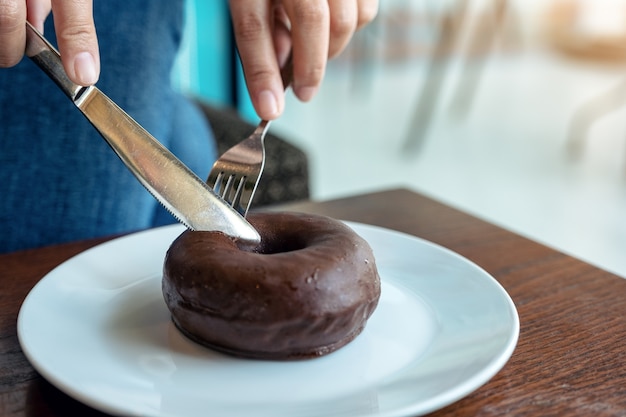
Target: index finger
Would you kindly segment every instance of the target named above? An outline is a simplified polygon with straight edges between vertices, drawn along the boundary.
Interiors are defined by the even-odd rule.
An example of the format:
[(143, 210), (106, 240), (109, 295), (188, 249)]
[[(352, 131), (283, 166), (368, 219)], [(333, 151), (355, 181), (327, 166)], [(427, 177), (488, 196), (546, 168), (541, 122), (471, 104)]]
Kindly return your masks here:
[(284, 95), (272, 33), (272, 10), (269, 2), (256, 0), (230, 0), (230, 8), (234, 31), (250, 97), (257, 113), (263, 119), (274, 119), (280, 115), (284, 106)]
[(52, 0), (52, 8), (58, 45), (65, 70), (68, 76), (74, 83), (84, 86), (92, 85), (97, 82), (100, 70), (100, 63), (98, 45), (93, 17), (92, 0)]

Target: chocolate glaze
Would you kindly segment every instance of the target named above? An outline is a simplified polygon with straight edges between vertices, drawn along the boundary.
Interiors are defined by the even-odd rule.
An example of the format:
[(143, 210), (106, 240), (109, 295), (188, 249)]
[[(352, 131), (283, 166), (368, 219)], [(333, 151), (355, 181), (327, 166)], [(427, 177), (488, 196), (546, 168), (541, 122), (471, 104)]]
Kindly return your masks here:
[(227, 353), (245, 357), (268, 359), (301, 359), (325, 355), (347, 344), (357, 336), (376, 307), (380, 296), (380, 280), (370, 245), (347, 226), (331, 218), (298, 213), (268, 212), (248, 214), (248, 219), (260, 233), (262, 239), (259, 247), (252, 250), (243, 250), (230, 238), (218, 232), (183, 232), (172, 244), (166, 255), (163, 278), (163, 294), (175, 324), (185, 335), (202, 344)]

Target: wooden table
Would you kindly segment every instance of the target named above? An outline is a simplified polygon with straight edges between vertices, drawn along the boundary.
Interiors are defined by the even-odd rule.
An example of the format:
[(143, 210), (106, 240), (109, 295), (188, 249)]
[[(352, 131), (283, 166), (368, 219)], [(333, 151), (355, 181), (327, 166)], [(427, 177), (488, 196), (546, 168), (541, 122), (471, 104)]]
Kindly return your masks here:
[[(416, 235), (449, 248), (468, 258), (485, 269), (501, 283), (514, 300), (520, 316), (521, 332), (517, 347), (511, 359), (493, 379), (469, 396), (433, 414), (442, 416), (626, 416), (626, 280), (554, 250), (407, 190), (391, 190), (320, 203), (308, 202), (290, 205), (289, 208), (328, 215), (338, 218), (377, 225)], [(0, 256), (0, 415), (22, 417), (61, 416), (99, 416), (103, 415), (66, 396), (44, 380), (34, 371), (20, 350), (16, 333), (16, 320), (21, 303), (33, 285), (55, 266), (74, 255), (104, 240), (100, 239), (19, 252)]]

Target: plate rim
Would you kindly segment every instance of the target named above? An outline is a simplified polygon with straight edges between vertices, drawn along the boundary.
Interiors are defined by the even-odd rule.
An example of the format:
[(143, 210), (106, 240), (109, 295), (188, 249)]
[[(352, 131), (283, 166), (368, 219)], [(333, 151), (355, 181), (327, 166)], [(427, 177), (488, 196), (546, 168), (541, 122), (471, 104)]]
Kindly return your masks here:
[[(501, 370), (511, 357), (517, 345), (519, 337), (520, 325), (519, 316), (514, 302), (502, 284), (483, 268), (467, 258), (442, 245), (405, 232), (370, 224), (341, 220), (360, 234), (360, 229), (391, 235), (418, 242), (444, 252), (447, 256), (451, 256), (480, 272), (483, 278), (488, 279), (498, 290), (498, 295), (504, 298), (512, 321), (508, 340), (499, 354), (491, 358), (488, 365), (475, 375), (456, 387), (427, 401), (407, 406), (403, 408), (381, 413), (367, 414), (372, 417), (395, 417), (413, 415), (422, 415), (438, 410), (455, 402), (472, 393), (486, 383)], [(85, 256), (109, 246), (119, 244), (119, 240), (138, 239), (145, 235), (170, 233), (175, 238), (179, 232), (184, 231), (184, 226), (175, 224), (140, 231), (109, 240), (87, 249), (67, 259), (49, 271), (34, 285), (25, 298), (19, 310), (17, 322), (17, 336), (22, 351), (33, 368), (49, 382), (61, 391), (80, 402), (95, 409), (108, 413), (114, 414), (127, 413), (130, 409), (117, 406), (86, 396), (81, 392), (68, 386), (55, 375), (50, 373), (48, 368), (44, 365), (25, 347), (23, 324), (23, 312), (28, 308), (32, 294), (37, 294), (38, 289), (60, 269), (65, 267), (79, 257)], [(157, 414), (158, 417), (166, 414)], [(397, 281), (392, 279), (392, 283)]]

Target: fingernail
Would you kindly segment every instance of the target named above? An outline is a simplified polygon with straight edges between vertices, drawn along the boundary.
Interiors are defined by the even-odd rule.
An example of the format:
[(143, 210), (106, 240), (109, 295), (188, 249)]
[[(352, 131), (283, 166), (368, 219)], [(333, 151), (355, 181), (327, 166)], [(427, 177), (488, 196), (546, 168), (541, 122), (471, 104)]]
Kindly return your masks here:
[(275, 96), (270, 90), (265, 90), (260, 93), (258, 97), (259, 101), (260, 111), (265, 114), (268, 114), (274, 116), (278, 116), (279, 114), (278, 103)]
[(294, 90), (294, 91), (299, 99), (306, 102), (307, 101), (311, 100), (315, 95), (317, 91), (317, 88), (313, 87), (300, 87)]
[(86, 52), (82, 52), (75, 56), (74, 64), (74, 68), (76, 76), (78, 79), (80, 85), (87, 86), (92, 85), (96, 83), (98, 79), (98, 73), (96, 67), (95, 61), (93, 57), (90, 53)]

